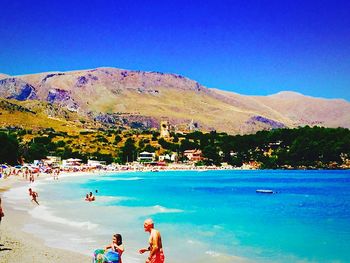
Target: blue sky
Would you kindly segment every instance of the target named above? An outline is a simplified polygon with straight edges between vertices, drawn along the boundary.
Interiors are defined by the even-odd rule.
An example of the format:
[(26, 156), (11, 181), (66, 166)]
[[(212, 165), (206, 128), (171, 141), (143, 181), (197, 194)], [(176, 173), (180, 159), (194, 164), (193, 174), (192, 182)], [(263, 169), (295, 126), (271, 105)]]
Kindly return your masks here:
[(317, 97), (350, 99), (350, 1), (298, 1), (248, 1), (203, 0), (199, 1), (140, 1), (136, 0), (112, 1), (30, 1), (2, 0), (0, 14), (0, 72), (12, 75), (16, 75), (52, 71), (63, 71), (94, 68), (105, 66), (136, 70), (156, 71), (180, 74), (195, 80), (208, 87), (213, 87), (248, 95), (268, 95), (284, 90), (290, 90)]

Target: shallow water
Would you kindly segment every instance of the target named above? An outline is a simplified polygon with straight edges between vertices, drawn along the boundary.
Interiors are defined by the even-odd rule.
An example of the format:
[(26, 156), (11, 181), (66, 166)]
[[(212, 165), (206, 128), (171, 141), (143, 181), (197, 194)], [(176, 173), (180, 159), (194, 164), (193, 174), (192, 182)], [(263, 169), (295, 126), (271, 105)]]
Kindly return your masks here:
[[(164, 249), (168, 262), (233, 262), (236, 256), (259, 262), (350, 262), (350, 181), (350, 171), (181, 171), (172, 172), (134, 172), (102, 175), (64, 177), (57, 181), (49, 180), (40, 182), (33, 187), (39, 192), (40, 206), (26, 205), (25, 209), (32, 215), (33, 219), (29, 221), (24, 230), (45, 238), (47, 245), (65, 248), (90, 254), (95, 249), (106, 245), (110, 242), (112, 233), (121, 233), (126, 249), (123, 262), (144, 262), (145, 256), (137, 253), (138, 248), (147, 247), (148, 233), (143, 232), (143, 220), (151, 216), (162, 234)], [(22, 194), (26, 189), (15, 189), (7, 193), (8, 198), (25, 199), (28, 204), (28, 196)], [(84, 202), (86, 193), (97, 189), (96, 202)], [(275, 194), (256, 194), (256, 189), (272, 189)]]

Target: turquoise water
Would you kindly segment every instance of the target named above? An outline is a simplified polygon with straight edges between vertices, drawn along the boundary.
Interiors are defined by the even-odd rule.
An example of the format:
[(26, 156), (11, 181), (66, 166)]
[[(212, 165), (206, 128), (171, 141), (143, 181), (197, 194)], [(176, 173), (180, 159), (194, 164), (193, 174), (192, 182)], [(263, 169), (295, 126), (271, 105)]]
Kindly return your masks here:
[[(58, 182), (50, 181), (37, 186), (43, 206), (34, 208), (29, 212), (38, 219), (29, 228), (38, 233), (47, 231), (44, 221), (57, 221), (57, 227), (62, 225), (61, 229), (51, 230), (65, 233), (63, 245), (87, 251), (109, 244), (111, 233), (122, 233), (125, 247), (124, 262), (144, 262), (144, 257), (137, 254), (138, 249), (146, 246), (148, 234), (143, 232), (143, 220), (151, 216), (156, 223), (156, 228), (161, 231), (166, 255), (168, 262), (234, 262), (236, 256), (258, 262), (350, 262), (350, 171), (175, 171), (171, 172), (138, 172), (61, 178)], [(83, 202), (86, 192), (98, 190), (96, 203)], [(257, 194), (255, 189), (272, 189), (276, 194)], [(58, 240), (50, 240), (57, 244)]]

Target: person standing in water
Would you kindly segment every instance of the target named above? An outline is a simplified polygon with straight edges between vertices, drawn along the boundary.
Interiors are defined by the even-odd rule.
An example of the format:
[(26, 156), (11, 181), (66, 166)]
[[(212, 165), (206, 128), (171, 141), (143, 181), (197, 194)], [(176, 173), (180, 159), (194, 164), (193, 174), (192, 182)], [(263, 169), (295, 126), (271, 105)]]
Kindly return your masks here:
[(149, 247), (147, 248), (143, 248), (139, 250), (139, 253), (142, 254), (147, 251), (149, 251), (149, 256), (146, 261), (146, 263), (164, 263), (165, 259), (162, 246), (162, 242), (160, 233), (158, 230), (154, 229), (154, 224), (153, 220), (149, 218), (144, 221), (144, 228), (145, 232), (149, 232), (150, 233), (149, 242)]

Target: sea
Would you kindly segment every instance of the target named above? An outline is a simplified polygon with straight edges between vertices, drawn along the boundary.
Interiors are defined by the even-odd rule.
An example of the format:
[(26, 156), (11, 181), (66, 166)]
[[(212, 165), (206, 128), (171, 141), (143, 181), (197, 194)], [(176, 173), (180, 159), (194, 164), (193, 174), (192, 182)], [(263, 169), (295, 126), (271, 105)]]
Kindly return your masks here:
[[(196, 171), (125, 172), (111, 173), (97, 173), (90, 175), (76, 175), (38, 181), (31, 186), (39, 195), (40, 206), (30, 203), (27, 186), (12, 189), (4, 194), (5, 200), (16, 209), (22, 210), (31, 216), (22, 229), (43, 239), (48, 246), (62, 248), (91, 255), (95, 249), (102, 248), (111, 242), (113, 234), (118, 233), (122, 234), (124, 247), (123, 262), (144, 262), (147, 254), (139, 255), (138, 250), (147, 246), (149, 234), (143, 230), (143, 221), (148, 218), (153, 218), (156, 228), (161, 232), (166, 262), (173, 263), (215, 262), (221, 263), (228, 262), (350, 262), (350, 171), (339, 170), (200, 170)], [(96, 202), (84, 201), (87, 192), (93, 192), (96, 197)], [(257, 189), (272, 190), (273, 194), (257, 193)]]

